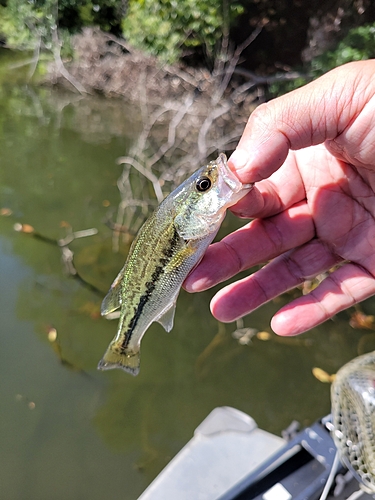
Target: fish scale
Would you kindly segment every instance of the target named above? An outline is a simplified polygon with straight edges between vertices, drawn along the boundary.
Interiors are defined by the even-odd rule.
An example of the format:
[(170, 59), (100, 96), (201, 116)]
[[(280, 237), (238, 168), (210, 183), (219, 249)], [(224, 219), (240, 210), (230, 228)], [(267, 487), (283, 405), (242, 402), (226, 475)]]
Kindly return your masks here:
[(240, 199), (251, 189), (250, 185), (242, 185), (227, 166), (225, 155), (221, 154), (217, 160), (198, 170), (166, 198), (142, 226), (130, 249), (126, 263), (116, 278), (102, 304), (101, 313), (105, 315), (121, 307), (117, 334), (109, 346), (98, 366), (99, 369), (121, 368), (134, 375), (138, 375), (140, 362), (140, 342), (148, 327), (154, 322), (159, 322), (167, 332), (172, 329), (176, 302), (182, 284), (191, 270), (198, 264), (216, 234), (225, 215), (226, 209)]

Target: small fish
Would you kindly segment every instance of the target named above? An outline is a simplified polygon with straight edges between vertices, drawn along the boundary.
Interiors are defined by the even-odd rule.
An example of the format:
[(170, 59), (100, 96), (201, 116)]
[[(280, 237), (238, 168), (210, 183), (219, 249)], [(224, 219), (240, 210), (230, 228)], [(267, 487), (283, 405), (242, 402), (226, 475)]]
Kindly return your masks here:
[(140, 358), (140, 342), (148, 327), (154, 322), (159, 322), (168, 333), (173, 327), (176, 302), (180, 289), (187, 276), (202, 258), (207, 248), (214, 238), (225, 216), (226, 209), (237, 202), (252, 188), (251, 184), (243, 185), (229, 169), (225, 155), (221, 153), (217, 159), (202, 167), (165, 198), (140, 229), (130, 249), (125, 265), (114, 281), (102, 304), (101, 314), (106, 315), (120, 308), (121, 310), (117, 334), (98, 365), (101, 370), (120, 368), (134, 375), (139, 374)]

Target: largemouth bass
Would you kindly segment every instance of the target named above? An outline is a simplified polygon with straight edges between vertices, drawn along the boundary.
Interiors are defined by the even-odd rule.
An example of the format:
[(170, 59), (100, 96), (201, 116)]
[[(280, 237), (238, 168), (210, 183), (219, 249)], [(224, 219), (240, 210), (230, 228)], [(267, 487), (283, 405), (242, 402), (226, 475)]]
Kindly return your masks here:
[(140, 358), (140, 342), (148, 327), (154, 322), (159, 322), (168, 333), (172, 329), (177, 298), (181, 287), (187, 276), (202, 258), (207, 248), (214, 238), (225, 216), (226, 209), (237, 202), (251, 189), (252, 185), (243, 185), (229, 169), (225, 154), (220, 154), (218, 158), (197, 171), (170, 194), (163, 201), (142, 226), (131, 246), (125, 265), (114, 281), (102, 304), (101, 314), (106, 315), (121, 308), (117, 334), (109, 346), (98, 366), (102, 370), (120, 368), (134, 375), (139, 374)]

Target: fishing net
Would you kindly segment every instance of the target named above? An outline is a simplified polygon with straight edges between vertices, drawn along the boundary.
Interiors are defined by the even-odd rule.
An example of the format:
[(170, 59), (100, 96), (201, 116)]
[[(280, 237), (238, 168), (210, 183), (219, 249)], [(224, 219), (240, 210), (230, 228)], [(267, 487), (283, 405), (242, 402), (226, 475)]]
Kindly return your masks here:
[(375, 351), (354, 359), (342, 367), (338, 372), (331, 389), (333, 436), (341, 461), (354, 475), (368, 493), (375, 494), (375, 367)]

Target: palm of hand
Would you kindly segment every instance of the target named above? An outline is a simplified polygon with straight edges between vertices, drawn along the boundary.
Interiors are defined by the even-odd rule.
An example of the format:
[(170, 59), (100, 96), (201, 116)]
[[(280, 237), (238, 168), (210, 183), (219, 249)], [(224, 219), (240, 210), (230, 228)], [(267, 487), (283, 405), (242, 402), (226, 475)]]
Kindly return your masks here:
[[(206, 289), (254, 265), (273, 259), (269, 264), (253, 274), (222, 289), (214, 298), (211, 305), (213, 314), (221, 321), (232, 321), (250, 312), (269, 300), (309, 278), (328, 270), (337, 263), (344, 263), (310, 293), (294, 301), (280, 310), (272, 319), (272, 327), (277, 333), (288, 335), (300, 333), (324, 321), (340, 311), (374, 294), (375, 290), (375, 193), (371, 186), (374, 172), (366, 166), (366, 156), (354, 150), (349, 154), (348, 149), (337, 142), (331, 142), (326, 145), (316, 146), (291, 152), (282, 167), (267, 179), (256, 184), (256, 188), (236, 205), (234, 212), (243, 217), (250, 216), (258, 218), (211, 247), (193, 276), (187, 280), (186, 287), (192, 291)], [(351, 165), (340, 159), (351, 160)]]

